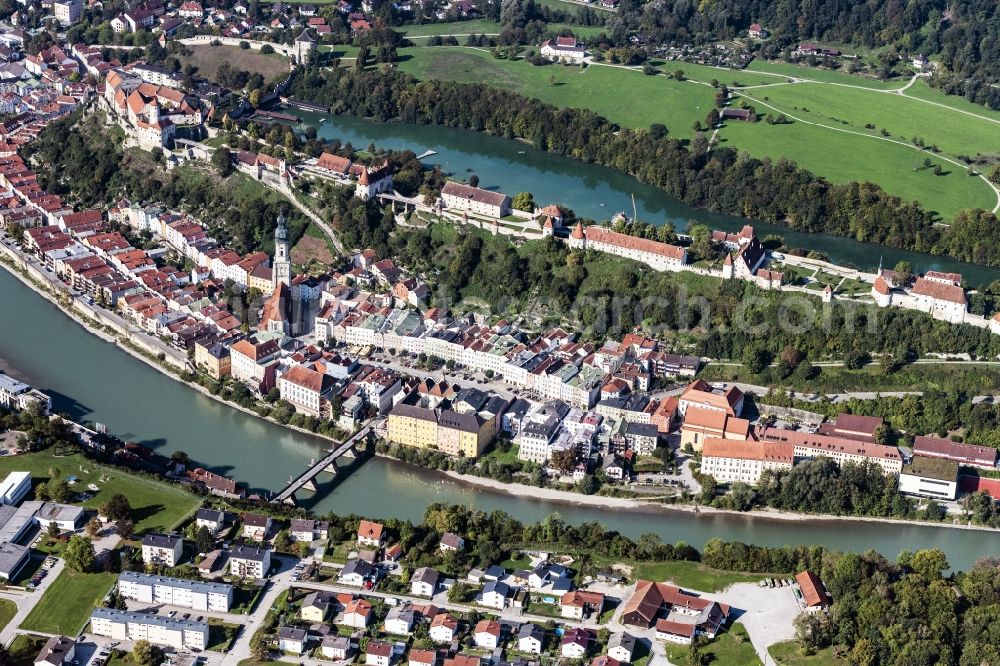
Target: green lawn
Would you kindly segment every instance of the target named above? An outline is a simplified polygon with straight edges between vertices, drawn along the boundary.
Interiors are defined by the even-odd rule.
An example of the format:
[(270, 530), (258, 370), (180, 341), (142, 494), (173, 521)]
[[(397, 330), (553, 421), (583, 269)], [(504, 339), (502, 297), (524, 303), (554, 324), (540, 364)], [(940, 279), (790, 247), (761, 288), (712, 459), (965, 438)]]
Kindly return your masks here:
[[(755, 652), (745, 628), (740, 623), (735, 623), (702, 649), (703, 653), (711, 655), (708, 663), (730, 666), (754, 666), (762, 664)], [(686, 646), (682, 646), (666, 643), (667, 656), (672, 663), (679, 665), (690, 664), (690, 649)]]
[(925, 80), (919, 79), (903, 93), (908, 97), (930, 101), (960, 111), (974, 114), (1000, 121), (1000, 111), (991, 110), (983, 105), (972, 103), (959, 96), (946, 94), (937, 89), (931, 87)]
[(751, 574), (718, 570), (706, 567), (696, 562), (680, 561), (669, 561), (667, 562), (645, 562), (635, 565), (634, 578), (662, 582), (671, 582), (680, 587), (703, 592), (718, 592), (736, 583), (757, 583), (769, 574)]
[(471, 83), (488, 82), (493, 85), (564, 107), (589, 108), (615, 122), (632, 127), (647, 127), (653, 123), (665, 123), (675, 136), (688, 137), (695, 119), (703, 122), (709, 110), (713, 107), (714, 93), (712, 88), (691, 82), (678, 82), (663, 76), (646, 76), (639, 71), (594, 64), (587, 68), (552, 64), (536, 67), (523, 60), (513, 61), (495, 59), (488, 51), (461, 47), (414, 47), (400, 50), (400, 69), (422, 80), (435, 79)]
[(75, 635), (87, 624), (92, 609), (97, 606), (115, 582), (117, 575), (109, 573), (82, 574), (66, 568), (50, 586), (20, 626), (25, 630)]
[(15, 603), (8, 599), (0, 599), (0, 629), (3, 629), (13, 618), (17, 611), (17, 607)]
[(484, 19), (477, 19), (473, 20), (444, 22), (401, 26), (394, 29), (410, 39), (437, 35), (466, 35), (471, 33), (480, 34), (499, 34), (500, 30), (498, 23)]
[[(922, 101), (899, 95), (818, 83), (804, 83), (747, 91), (753, 96), (799, 118), (877, 136), (884, 127), (893, 138), (908, 141), (921, 136), (927, 145), (936, 144), (942, 152), (953, 157), (957, 155), (974, 155), (978, 152), (988, 153), (1000, 151), (1000, 120), (982, 119), (940, 108)], [(876, 130), (866, 129), (866, 124), (874, 125)]]
[[(801, 123), (770, 125), (764, 122), (744, 123), (734, 121), (726, 124), (719, 134), (720, 143), (747, 150), (753, 156), (787, 157), (803, 167), (836, 183), (874, 181), (887, 191), (908, 200), (915, 201), (949, 219), (960, 209), (977, 206), (992, 210), (997, 198), (981, 179), (969, 177), (964, 170), (908, 146)], [(934, 175), (933, 170), (922, 168), (923, 160), (928, 157), (942, 168), (942, 175)]]
[(833, 647), (826, 648), (808, 656), (802, 654), (796, 641), (792, 640), (771, 645), (768, 651), (774, 661), (778, 664), (793, 666), (845, 666), (849, 662), (835, 656)]
[[(787, 77), (793, 77), (825, 82), (868, 87), (876, 89), (886, 89), (899, 88), (907, 82), (903, 79), (884, 81), (853, 75), (845, 71), (824, 69), (781, 62), (767, 62), (759, 60), (753, 60), (744, 71), (749, 72), (762, 72), (776, 74)], [(774, 78), (775, 83), (782, 79)]]
[[(570, 12), (575, 12), (585, 6), (580, 4), (563, 0), (535, 0), (535, 4), (542, 6), (547, 6), (553, 9)], [(586, 6), (598, 12), (612, 13), (615, 10), (607, 9), (595, 2), (596, 3)]]
[(48, 639), (48, 636), (43, 636), (28, 634), (18, 634), (13, 640), (8, 648), (11, 666), (32, 666), (36, 657)]
[(730, 87), (747, 86), (780, 83), (788, 79), (746, 70), (737, 70), (729, 68), (715, 67), (679, 61), (663, 61), (652, 59), (652, 63), (663, 72), (670, 73), (681, 70), (684, 78), (694, 82), (701, 82), (708, 83), (715, 80)]
[(48, 481), (51, 471), (58, 471), (60, 478), (76, 477), (77, 481), (70, 488), (83, 493), (91, 482), (101, 488), (92, 498), (83, 503), (84, 507), (95, 509), (116, 493), (127, 496), (131, 504), (138, 534), (150, 531), (165, 531), (173, 528), (200, 505), (200, 500), (194, 495), (175, 485), (131, 474), (98, 464), (77, 453), (60, 457), (48, 450), (14, 457), (0, 457), (0, 475), (17, 470), (29, 471), (36, 481)]

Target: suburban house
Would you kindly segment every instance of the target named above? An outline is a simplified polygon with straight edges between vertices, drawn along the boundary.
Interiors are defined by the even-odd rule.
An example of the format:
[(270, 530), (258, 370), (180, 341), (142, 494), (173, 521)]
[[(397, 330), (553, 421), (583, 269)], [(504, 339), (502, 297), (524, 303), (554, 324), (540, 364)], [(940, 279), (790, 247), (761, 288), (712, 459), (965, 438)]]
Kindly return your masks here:
[(332, 592), (319, 591), (315, 591), (306, 595), (303, 599), (299, 609), (299, 614), (301, 619), (314, 623), (320, 623), (326, 621), (331, 609), (337, 607), (337, 601), (335, 596)]
[(273, 525), (271, 517), (258, 514), (248, 513), (242, 515), (243, 528), (242, 533), (243, 537), (259, 542), (264, 542)]
[(365, 628), (371, 623), (372, 609), (371, 603), (364, 599), (352, 599), (346, 606), (342, 617), (338, 624), (361, 629)]
[(507, 604), (507, 599), (510, 595), (510, 587), (506, 584), (495, 580), (488, 582), (484, 585), (479, 603), (484, 606), (501, 610), (505, 608)]
[(545, 633), (541, 627), (532, 623), (523, 623), (519, 629), (517, 639), (517, 645), (519, 651), (531, 654), (541, 654), (544, 644)]
[(829, 607), (831, 599), (819, 577), (809, 570), (804, 570), (796, 575), (795, 579), (801, 593), (801, 599), (804, 606), (807, 611), (820, 611)]
[(595, 634), (589, 629), (574, 627), (565, 632), (561, 640), (561, 647), (560, 652), (563, 657), (574, 659), (581, 659), (586, 656), (596, 638)]
[(277, 642), (279, 650), (285, 653), (296, 655), (300, 655), (305, 651), (305, 647), (308, 639), (308, 633), (302, 628), (287, 626), (281, 626), (277, 633)]
[(312, 519), (292, 519), (290, 522), (290, 537), (297, 542), (304, 543), (309, 543), (316, 540), (325, 539), (329, 530), (329, 522)]
[(481, 620), (474, 629), (473, 636), (474, 641), (477, 647), (494, 650), (499, 645), (501, 633), (501, 627), (500, 623), (494, 620)]
[(372, 640), (368, 642), (366, 649), (365, 664), (369, 666), (390, 666), (393, 653), (393, 645), (389, 642), (377, 640)]
[(429, 631), (429, 635), (432, 640), (437, 643), (449, 643), (453, 640), (459, 625), (458, 620), (448, 612), (442, 612), (435, 616), (431, 622)]
[(143, 539), (141, 546), (143, 562), (147, 564), (175, 567), (181, 560), (183, 555), (183, 539), (178, 535), (148, 534)]
[(338, 578), (339, 582), (343, 584), (359, 587), (363, 586), (366, 579), (372, 576), (375, 570), (371, 564), (361, 559), (352, 559), (342, 568)]
[(351, 657), (353, 653), (353, 646), (350, 637), (331, 634), (327, 634), (323, 639), (321, 645), (321, 654), (328, 659), (335, 660), (345, 660)]
[(200, 508), (196, 514), (196, 524), (198, 528), (204, 527), (211, 535), (217, 535), (226, 523), (226, 515), (223, 511), (206, 508)]
[(542, 56), (554, 61), (574, 64), (578, 64), (583, 62), (586, 56), (586, 49), (573, 37), (558, 37), (554, 40), (547, 40), (542, 43), (540, 50)]
[(636, 646), (636, 637), (626, 632), (619, 632), (611, 635), (608, 642), (608, 655), (622, 662), (627, 663), (631, 662)]
[(262, 579), (266, 577), (271, 565), (271, 550), (241, 545), (232, 549), (229, 555), (229, 574), (243, 578)]
[(67, 662), (74, 661), (76, 642), (65, 636), (57, 635), (49, 638), (34, 660), (34, 666), (61, 666)]
[(384, 542), (384, 526), (379, 523), (366, 520), (362, 520), (359, 525), (357, 532), (357, 544), (364, 545), (380, 548)]
[(416, 596), (432, 597), (436, 591), (440, 576), (439, 572), (434, 569), (427, 567), (422, 567), (414, 572), (410, 580), (411, 588), (411, 593)]
[(446, 532), (441, 538), (439, 548), (442, 552), (455, 551), (464, 551), (465, 542), (464, 539), (460, 536), (451, 532)]

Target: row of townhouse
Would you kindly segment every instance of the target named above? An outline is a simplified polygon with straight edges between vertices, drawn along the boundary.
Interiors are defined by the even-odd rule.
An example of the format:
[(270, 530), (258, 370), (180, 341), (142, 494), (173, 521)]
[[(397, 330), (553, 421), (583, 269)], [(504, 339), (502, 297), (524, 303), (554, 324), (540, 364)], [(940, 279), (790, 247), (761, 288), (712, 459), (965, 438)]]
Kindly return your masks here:
[[(545, 398), (560, 400), (588, 409), (600, 399), (609, 374), (623, 383), (626, 390), (648, 390), (650, 377), (668, 373), (677, 376), (690, 375), (697, 371), (701, 359), (667, 353), (657, 349), (656, 342), (643, 338), (606, 345), (596, 354), (592, 345), (575, 343), (574, 336), (557, 329), (531, 339), (504, 320), (489, 327), (466, 320), (449, 320), (436, 307), (424, 312), (394, 307), (391, 296), (340, 288), (323, 293), (324, 307), (316, 318), (314, 328), (319, 339), (333, 339), (348, 346), (372, 347), (434, 357), (495, 375), (512, 385), (536, 391)], [(640, 340), (647, 340), (649, 348), (635, 353)]]

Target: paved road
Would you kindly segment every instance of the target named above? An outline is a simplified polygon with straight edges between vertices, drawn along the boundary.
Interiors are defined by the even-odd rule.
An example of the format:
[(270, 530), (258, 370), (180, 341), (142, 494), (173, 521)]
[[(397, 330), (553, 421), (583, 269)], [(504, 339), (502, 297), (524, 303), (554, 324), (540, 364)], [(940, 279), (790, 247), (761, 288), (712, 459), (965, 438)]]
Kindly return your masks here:
[(13, 601), (17, 606), (17, 611), (12, 619), (0, 632), (0, 641), (4, 646), (8, 646), (18, 632), (17, 630), (49, 586), (60, 575), (64, 568), (64, 560), (58, 559), (56, 564), (52, 567), (47, 575), (33, 592), (20, 592), (13, 590), (0, 591), (0, 597)]
[(136, 334), (140, 334), (161, 353), (175, 359), (180, 363), (187, 363), (187, 358), (186, 354), (156, 337), (144, 333), (130, 322), (116, 313), (89, 302), (89, 299), (62, 282), (53, 272), (48, 271), (40, 261), (33, 255), (23, 252), (4, 232), (0, 230), (0, 241), (16, 251), (32, 266), (45, 276), (51, 288), (73, 300), (77, 305), (82, 306), (93, 313), (93, 319), (110, 319), (122, 328)]

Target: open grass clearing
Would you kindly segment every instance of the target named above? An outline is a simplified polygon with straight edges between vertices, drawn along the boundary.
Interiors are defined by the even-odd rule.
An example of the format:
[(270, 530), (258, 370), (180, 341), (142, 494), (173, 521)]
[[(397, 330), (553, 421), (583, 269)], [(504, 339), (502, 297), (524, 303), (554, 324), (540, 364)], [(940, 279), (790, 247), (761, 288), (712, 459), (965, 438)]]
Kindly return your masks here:
[(15, 603), (8, 599), (0, 599), (0, 629), (6, 627), (14, 617), (17, 611), (17, 607)]
[[(743, 624), (735, 623), (721, 631), (715, 639), (702, 648), (702, 652), (710, 656), (708, 662), (728, 666), (755, 666), (761, 664)], [(671, 663), (679, 665), (692, 664), (690, 647), (666, 643), (666, 653)]]
[(847, 661), (838, 657), (834, 654), (836, 647), (830, 647), (817, 651), (813, 654), (808, 655), (802, 654), (798, 642), (792, 640), (778, 643), (770, 646), (768, 651), (772, 659), (778, 664), (789, 666), (846, 666)]
[(729, 68), (715, 67), (680, 61), (664, 61), (653, 58), (650, 62), (656, 66), (662, 72), (670, 74), (678, 70), (682, 71), (684, 78), (694, 82), (710, 83), (713, 79), (729, 87), (748, 86), (781, 83), (787, 81), (787, 79), (754, 72), (747, 70), (738, 70)]
[(764, 578), (782, 574), (769, 574), (734, 572), (714, 569), (696, 562), (682, 561), (668, 561), (666, 562), (643, 562), (636, 565), (633, 570), (634, 578), (659, 582), (670, 582), (680, 587), (703, 592), (719, 592), (736, 583), (757, 583)]
[[(980, 179), (968, 176), (964, 170), (939, 158), (906, 146), (799, 122), (783, 125), (770, 125), (764, 122), (750, 123), (728, 122), (717, 137), (722, 144), (744, 149), (754, 156), (786, 157), (802, 167), (835, 183), (860, 182), (877, 182), (884, 190), (908, 200), (915, 201), (949, 219), (962, 208), (977, 207), (992, 209), (996, 204), (996, 197), (989, 186)], [(942, 175), (934, 175), (933, 168), (922, 167), (925, 158), (942, 167)]]
[(501, 31), (498, 23), (484, 19), (475, 19), (471, 20), (442, 22), (415, 25), (408, 25), (400, 26), (393, 29), (409, 38), (418, 38), (436, 35), (466, 35), (471, 33), (478, 34), (497, 34)]
[[(838, 84), (862, 86), (874, 89), (892, 89), (902, 87), (907, 81), (901, 78), (887, 81), (882, 81), (864, 76), (854, 75), (844, 70), (833, 70), (781, 62), (772, 62), (755, 59), (747, 67), (744, 71), (749, 72), (764, 72), (784, 76)], [(775, 83), (782, 80), (774, 78)]]
[[(915, 137), (921, 137), (927, 146), (935, 144), (945, 153), (951, 155), (974, 155), (978, 152), (988, 153), (1000, 151), (1000, 123), (957, 113), (897, 94), (876, 93), (864, 90), (823, 84), (805, 83), (750, 91), (751, 95), (801, 119), (879, 136), (882, 129), (888, 130), (892, 138), (909, 142)], [(866, 124), (874, 125), (875, 129), (867, 129)]]
[(636, 70), (597, 65), (586, 68), (556, 64), (535, 66), (523, 60), (515, 61), (495, 59), (488, 51), (459, 47), (401, 48), (400, 53), (400, 69), (422, 80), (436, 79), (468, 83), (487, 83), (562, 107), (587, 108), (624, 126), (645, 128), (654, 123), (664, 123), (675, 136), (688, 137), (695, 119), (703, 122), (709, 110), (713, 108), (714, 92), (710, 87), (688, 82), (678, 82), (663, 76), (647, 76)]
[(961, 112), (963, 117), (967, 114), (974, 114), (995, 120), (1000, 122), (1000, 111), (992, 110), (983, 105), (970, 102), (962, 97), (954, 95), (948, 95), (932, 87), (924, 79), (919, 79), (903, 93), (907, 97), (923, 100), (942, 105)]
[(86, 508), (95, 509), (116, 494), (122, 494), (130, 499), (137, 534), (152, 531), (166, 531), (172, 529), (200, 506), (200, 499), (178, 486), (99, 465), (78, 453), (60, 456), (48, 450), (40, 452), (0, 458), (0, 474), (21, 470), (30, 472), (35, 481), (48, 481), (54, 471), (64, 480), (77, 479), (69, 487), (75, 492), (87, 492), (90, 484), (96, 485), (99, 489), (94, 496), (81, 503)]
[(66, 568), (48, 588), (21, 625), (24, 630), (67, 635), (73, 636), (80, 632), (87, 623), (92, 609), (98, 605), (113, 585), (117, 577), (111, 573), (80, 573)]
[(48, 637), (34, 634), (17, 634), (7, 648), (9, 654), (11, 666), (33, 666), (35, 659), (48, 639)]
[(266, 55), (252, 49), (241, 49), (236, 45), (207, 45), (188, 46), (189, 55), (180, 56), (182, 65), (190, 64), (197, 68), (199, 74), (213, 81), (217, 81), (217, 72), (223, 62), (228, 62), (234, 69), (248, 71), (252, 73), (259, 73), (268, 81), (288, 73), (288, 59), (277, 53)]

